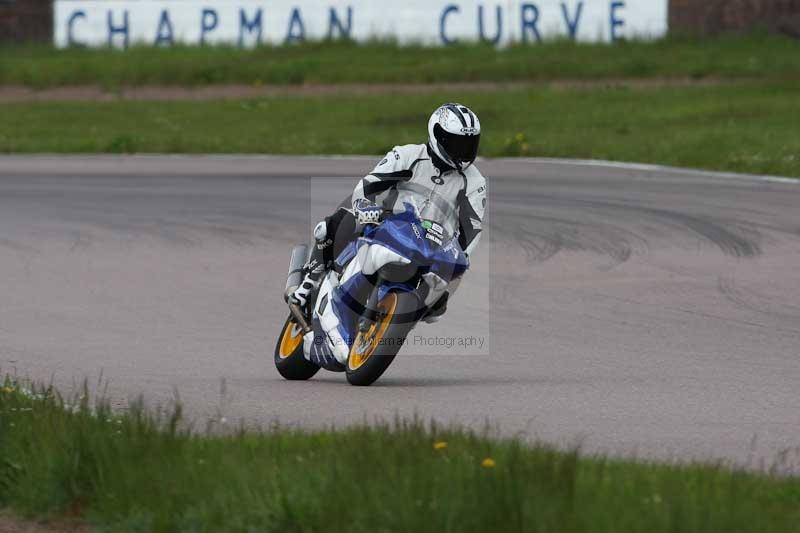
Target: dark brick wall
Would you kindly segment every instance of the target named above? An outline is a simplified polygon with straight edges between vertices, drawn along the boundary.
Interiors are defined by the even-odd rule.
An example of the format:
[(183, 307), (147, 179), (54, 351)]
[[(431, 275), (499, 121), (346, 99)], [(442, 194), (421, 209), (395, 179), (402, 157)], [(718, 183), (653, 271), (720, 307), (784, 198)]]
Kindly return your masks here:
[(52, 40), (53, 23), (52, 18), (52, 0), (0, 0), (0, 42), (29, 42), (33, 41), (48, 42)]
[(669, 21), (670, 31), (684, 33), (718, 34), (724, 32), (743, 32), (757, 27), (794, 36), (800, 38), (800, 0), (670, 0)]

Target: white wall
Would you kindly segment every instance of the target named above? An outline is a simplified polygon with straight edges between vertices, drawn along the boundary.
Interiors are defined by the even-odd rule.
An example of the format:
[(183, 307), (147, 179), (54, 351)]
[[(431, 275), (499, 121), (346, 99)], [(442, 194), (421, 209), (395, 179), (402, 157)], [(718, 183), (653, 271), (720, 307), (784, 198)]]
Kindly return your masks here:
[(648, 38), (665, 35), (667, 28), (667, 0), (516, 0), (494, 1), (459, 0), (404, 0), (400, 2), (367, 0), (54, 0), (54, 43), (61, 48), (72, 44), (122, 47), (136, 43), (147, 44), (177, 42), (189, 44), (224, 43), (252, 46), (258, 42), (277, 44), (305, 39), (314, 40), (345, 35), (356, 40), (393, 38), (403, 43), (418, 42), (437, 45), (456, 40), (476, 41), (482, 38), (504, 44), (517, 41), (534, 41), (559, 36), (573, 36), (582, 41), (610, 41), (616, 38)]

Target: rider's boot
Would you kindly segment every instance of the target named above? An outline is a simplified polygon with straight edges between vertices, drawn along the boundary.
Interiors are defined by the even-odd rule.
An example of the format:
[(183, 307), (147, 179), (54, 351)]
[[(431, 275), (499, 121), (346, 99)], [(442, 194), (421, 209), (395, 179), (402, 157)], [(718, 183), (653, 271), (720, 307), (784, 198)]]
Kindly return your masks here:
[(309, 302), (309, 298), (319, 287), (327, 269), (326, 250), (332, 244), (332, 240), (328, 238), (326, 221), (322, 221), (314, 229), (315, 245), (313, 249), (309, 260), (303, 268), (303, 279), (299, 286), (289, 297), (290, 302), (304, 309), (305, 309)]
[(289, 297), (290, 302), (304, 309), (308, 303), (308, 300), (312, 293), (318, 289), (325, 272), (324, 264), (313, 257), (303, 268), (303, 279), (301, 283)]

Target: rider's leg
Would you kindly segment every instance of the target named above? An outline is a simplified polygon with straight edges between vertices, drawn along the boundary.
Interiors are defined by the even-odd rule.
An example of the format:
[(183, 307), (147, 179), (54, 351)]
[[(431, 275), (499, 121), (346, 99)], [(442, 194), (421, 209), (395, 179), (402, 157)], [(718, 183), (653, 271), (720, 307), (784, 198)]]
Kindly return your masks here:
[(309, 259), (303, 268), (303, 278), (301, 283), (289, 297), (292, 303), (304, 308), (307, 305), (309, 297), (319, 286), (326, 269), (325, 253), (325, 249), (330, 246), (327, 241), (326, 221), (320, 221), (314, 229), (314, 236), (315, 242)]
[(463, 278), (459, 276), (458, 278), (451, 280), (443, 294), (434, 302), (430, 306), (428, 310), (421, 320), (427, 323), (434, 323), (440, 320), (447, 310), (449, 296), (457, 290)]
[(317, 224), (314, 230), (314, 238), (315, 242), (309, 260), (303, 268), (303, 280), (300, 285), (292, 294), (290, 298), (293, 303), (303, 307), (307, 305), (309, 296), (318, 288), (326, 272), (330, 267), (338, 251), (352, 239), (354, 231), (353, 215), (347, 209), (339, 208), (333, 214)]

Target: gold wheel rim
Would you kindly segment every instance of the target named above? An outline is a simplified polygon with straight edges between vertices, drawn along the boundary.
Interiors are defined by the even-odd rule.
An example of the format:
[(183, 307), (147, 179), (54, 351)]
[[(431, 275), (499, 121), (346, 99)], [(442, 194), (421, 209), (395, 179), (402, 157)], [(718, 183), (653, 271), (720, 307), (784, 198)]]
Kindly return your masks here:
[(279, 349), (279, 355), (281, 359), (285, 359), (291, 356), (300, 345), (302, 344), (303, 338), (302, 328), (292, 320), (286, 324), (283, 332)]
[(366, 363), (379, 345), (392, 321), (397, 305), (397, 297), (396, 293), (389, 293), (379, 302), (377, 306), (379, 313), (379, 320), (372, 324), (370, 328), (365, 332), (359, 332), (350, 350), (348, 361), (348, 368), (355, 371)]

